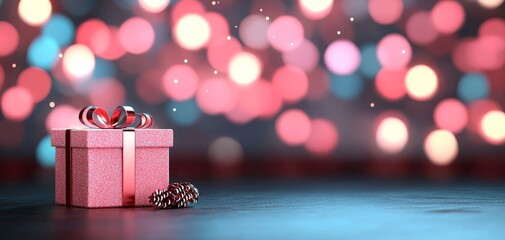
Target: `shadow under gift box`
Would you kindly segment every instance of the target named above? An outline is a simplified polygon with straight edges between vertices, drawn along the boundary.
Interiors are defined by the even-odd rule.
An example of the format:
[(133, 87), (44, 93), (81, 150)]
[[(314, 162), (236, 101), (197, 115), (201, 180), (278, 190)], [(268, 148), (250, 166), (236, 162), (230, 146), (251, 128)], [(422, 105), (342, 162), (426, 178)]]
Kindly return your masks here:
[[(148, 196), (155, 190), (165, 188), (169, 182), (169, 148), (173, 146), (173, 129), (89, 129), (70, 129), (69, 133), (66, 129), (52, 129), (51, 134), (51, 145), (56, 147), (55, 180), (55, 199), (57, 204), (91, 208), (133, 206), (149, 206)], [(123, 154), (125, 150), (131, 153), (133, 144), (134, 144), (134, 169), (132, 177), (134, 173), (134, 205), (124, 205), (123, 172)], [(129, 143), (124, 143), (124, 130), (134, 134), (134, 139)], [(71, 162), (69, 171), (71, 175), (69, 179), (70, 189), (67, 185), (67, 161)], [(68, 154), (71, 159), (66, 159)]]

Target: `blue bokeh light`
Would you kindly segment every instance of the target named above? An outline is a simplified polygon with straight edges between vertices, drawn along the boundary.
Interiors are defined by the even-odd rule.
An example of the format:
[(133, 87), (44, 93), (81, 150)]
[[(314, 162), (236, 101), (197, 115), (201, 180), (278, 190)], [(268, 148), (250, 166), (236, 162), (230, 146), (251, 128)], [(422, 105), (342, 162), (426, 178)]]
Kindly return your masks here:
[[(168, 116), (172, 121), (178, 125), (183, 126), (188, 126), (192, 125), (197, 122), (200, 117), (201, 113), (194, 99), (190, 99), (185, 101), (179, 102), (174, 101), (166, 104), (166, 112)], [(175, 109), (177, 111), (174, 111), (174, 107)]]
[(37, 146), (36, 151), (36, 157), (39, 164), (44, 167), (49, 168), (54, 168), (55, 162), (55, 150), (51, 145), (51, 140), (49, 135), (48, 135), (41, 139), (41, 140)]
[(92, 11), (95, 6), (96, 2), (96, 0), (85, 0), (87, 1), (79, 0), (61, 0), (61, 5), (65, 11), (74, 16), (84, 16), (88, 14)]
[(61, 47), (65, 46), (71, 43), (74, 37), (75, 29), (73, 24), (71, 20), (67, 17), (61, 14), (54, 14), (51, 18), (44, 26), (42, 29), (42, 34), (53, 38), (59, 45)]
[(111, 77), (115, 77), (117, 72), (116, 66), (113, 62), (97, 57), (95, 57), (95, 67), (93, 72), (92, 77), (96, 79)]
[(376, 45), (374, 44), (366, 44), (361, 47), (361, 58), (362, 58), (360, 67), (359, 68), (360, 72), (366, 77), (369, 78), (374, 79), (376, 75), (381, 68), (381, 66), (378, 60), (376, 52)]
[(457, 90), (458, 97), (463, 101), (466, 102), (482, 99), (488, 97), (489, 93), (489, 84), (487, 79), (485, 75), (478, 73), (473, 73), (471, 74), (467, 74), (462, 77), (458, 83)]
[(46, 70), (50, 70), (54, 64), (57, 58), (60, 51), (58, 44), (52, 37), (42, 35), (32, 41), (28, 49), (27, 58), (30, 65), (39, 67)]
[(331, 74), (331, 91), (334, 96), (340, 99), (346, 100), (350, 100), (354, 99), (359, 96), (362, 91), (364, 87), (363, 79), (355, 73), (353, 74), (343, 76)]

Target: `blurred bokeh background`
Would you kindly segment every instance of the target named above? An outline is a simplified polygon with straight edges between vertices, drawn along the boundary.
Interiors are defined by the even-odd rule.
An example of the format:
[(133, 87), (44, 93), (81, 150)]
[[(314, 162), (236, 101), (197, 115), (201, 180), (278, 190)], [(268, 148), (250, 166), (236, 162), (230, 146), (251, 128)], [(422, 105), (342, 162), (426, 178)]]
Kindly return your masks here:
[(381, 177), (414, 177), (434, 179), (470, 178), (505, 179), (505, 25), (503, 0), (438, 1), (434, 0), (221, 0), (217, 1), (175, 0), (0, 0), (0, 181), (26, 179), (51, 170), (54, 164), (54, 149), (50, 146), (49, 133), (51, 128), (82, 127), (78, 120), (78, 110), (88, 105), (100, 106), (110, 112), (118, 105), (128, 105), (155, 116), (155, 128), (172, 128), (175, 132), (175, 145), (171, 152), (172, 177), (179, 178), (304, 177), (360, 176)]

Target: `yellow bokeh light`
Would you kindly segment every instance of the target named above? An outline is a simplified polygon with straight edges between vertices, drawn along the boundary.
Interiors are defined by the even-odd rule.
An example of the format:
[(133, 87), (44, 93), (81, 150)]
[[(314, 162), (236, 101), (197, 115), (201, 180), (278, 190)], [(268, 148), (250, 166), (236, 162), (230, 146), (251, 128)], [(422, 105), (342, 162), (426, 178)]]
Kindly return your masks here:
[(189, 50), (196, 50), (200, 49), (205, 46), (208, 42), (210, 38), (211, 33), (210, 26), (207, 20), (203, 17), (199, 15), (195, 14), (187, 14), (181, 18), (175, 25), (174, 30), (174, 36), (177, 43), (182, 47)]
[(499, 7), (504, 1), (505, 0), (477, 0), (478, 4), (485, 8), (492, 9)]
[(458, 153), (458, 144), (457, 140), (454, 135), (450, 132), (446, 130), (435, 130), (428, 135), (424, 142), (424, 150), (430, 161), (435, 164), (442, 166), (450, 164), (456, 157)]
[(158, 13), (166, 9), (166, 8), (169, 4), (170, 1), (168, 0), (138, 0), (140, 7), (146, 11), (153, 13)]
[(421, 101), (430, 99), (435, 93), (437, 89), (438, 85), (438, 78), (435, 72), (429, 67), (425, 65), (418, 65), (411, 68), (407, 73), (405, 82), (408, 95), (413, 99)]
[(397, 118), (393, 117), (388, 117), (381, 121), (378, 127), (376, 134), (376, 142), (380, 149), (386, 153), (390, 154), (394, 154), (402, 151), (406, 144), (408, 140), (408, 130), (404, 122)]
[(95, 65), (95, 58), (91, 50), (87, 46), (79, 44), (70, 46), (66, 49), (64, 54), (63, 61), (63, 69), (65, 74), (69, 79), (74, 80), (82, 80), (91, 75), (94, 69)]
[(39, 26), (45, 23), (49, 18), (51, 14), (52, 10), (52, 6), (50, 0), (20, 0), (18, 7), (18, 13), (21, 19), (27, 24), (33, 26)]
[(328, 13), (330, 9), (333, 5), (333, 0), (316, 0), (318, 1), (310, 0), (299, 0), (300, 7), (302, 8), (302, 11), (305, 11), (313, 13), (319, 13), (328, 11)]
[(233, 56), (229, 63), (228, 68), (229, 74), (231, 79), (235, 82), (239, 84), (249, 84), (253, 82), (258, 79), (261, 73), (261, 64), (257, 57), (251, 53), (245, 52), (241, 52)]
[(495, 110), (486, 113), (482, 119), (481, 123), (482, 133), (484, 134), (486, 141), (492, 144), (500, 144), (505, 142), (505, 113), (501, 111)]

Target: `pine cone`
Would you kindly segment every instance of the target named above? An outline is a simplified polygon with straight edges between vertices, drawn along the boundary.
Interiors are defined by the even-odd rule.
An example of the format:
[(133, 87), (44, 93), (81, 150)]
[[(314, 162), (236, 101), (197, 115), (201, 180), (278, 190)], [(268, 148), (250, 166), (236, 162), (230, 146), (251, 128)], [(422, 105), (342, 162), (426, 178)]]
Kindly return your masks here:
[(199, 196), (198, 189), (188, 182), (182, 183), (173, 183), (168, 186), (165, 190), (158, 190), (153, 193), (149, 198), (150, 203), (154, 206), (158, 208), (177, 208), (186, 207), (190, 203), (196, 203)]

